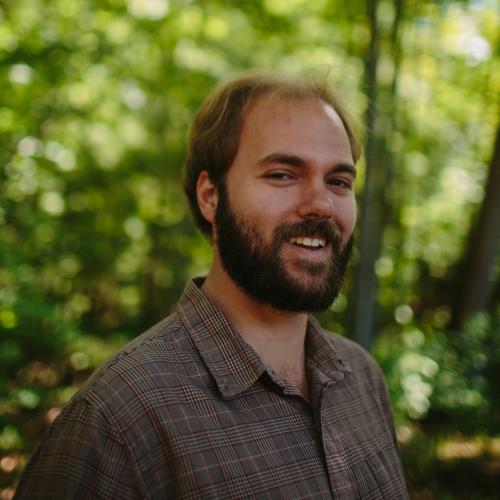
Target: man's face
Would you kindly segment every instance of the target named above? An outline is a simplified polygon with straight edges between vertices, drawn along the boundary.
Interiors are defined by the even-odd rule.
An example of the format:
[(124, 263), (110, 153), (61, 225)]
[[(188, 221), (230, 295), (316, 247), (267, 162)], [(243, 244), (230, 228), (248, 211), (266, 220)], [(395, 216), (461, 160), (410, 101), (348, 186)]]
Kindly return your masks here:
[(215, 221), (215, 245), (222, 265), (232, 280), (253, 298), (278, 310), (293, 311), (311, 311), (322, 310), (329, 306), (339, 292), (350, 252), (356, 211), (353, 189), (355, 173), (349, 141), (341, 120), (332, 108), (319, 100), (297, 100), (262, 97), (249, 108), (244, 121), (238, 151), (226, 177), (224, 186), (220, 186)]

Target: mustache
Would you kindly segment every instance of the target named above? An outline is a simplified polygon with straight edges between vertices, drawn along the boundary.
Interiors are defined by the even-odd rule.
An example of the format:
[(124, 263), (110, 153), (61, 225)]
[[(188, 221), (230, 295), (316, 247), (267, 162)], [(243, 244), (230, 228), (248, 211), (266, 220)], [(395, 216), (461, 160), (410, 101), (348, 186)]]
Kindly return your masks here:
[(327, 243), (331, 243), (334, 249), (339, 250), (341, 246), (343, 238), (342, 231), (334, 224), (327, 220), (307, 220), (297, 223), (289, 223), (278, 226), (275, 231), (275, 240), (278, 244), (288, 240), (293, 237), (321, 237), (325, 239)]

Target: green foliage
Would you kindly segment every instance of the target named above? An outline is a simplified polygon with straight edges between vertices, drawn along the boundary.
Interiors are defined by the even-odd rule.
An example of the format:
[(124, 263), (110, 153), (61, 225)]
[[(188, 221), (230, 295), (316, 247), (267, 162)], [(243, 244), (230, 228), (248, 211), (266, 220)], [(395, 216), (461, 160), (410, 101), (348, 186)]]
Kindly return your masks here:
[(494, 428), (493, 410), (499, 407), (498, 391), (494, 376), (500, 364), (500, 314), (491, 319), (486, 313), (479, 313), (468, 321), (463, 330), (445, 333), (428, 327), (425, 332), (413, 325), (406, 325), (398, 333), (389, 330), (380, 336), (374, 353), (386, 374), (397, 420), (402, 424), (409, 421), (428, 419), (451, 426), (462, 432), (477, 429), (479, 423)]
[[(0, 346), (0, 496), (8, 498), (22, 465), (45, 429), (92, 370), (128, 340), (170, 312), (187, 278), (207, 271), (211, 249), (194, 228), (180, 186), (187, 131), (194, 112), (215, 82), (236, 70), (249, 67), (273, 67), (289, 71), (327, 71), (354, 112), (361, 115), (365, 108), (364, 61), (371, 37), (363, 1), (257, 0), (243, 2), (156, 0), (2, 0), (0, 8)], [(381, 253), (376, 266), (379, 283), (377, 327), (381, 335), (374, 351), (388, 376), (399, 425), (420, 425), (425, 431), (445, 422), (470, 433), (498, 434), (498, 389), (493, 382), (499, 375), (499, 322), (494, 307), (457, 332), (446, 331), (454, 291), (452, 277), (470, 232), (470, 223), (482, 200), (497, 111), (494, 101), (500, 87), (498, 50), (495, 46), (498, 17), (493, 1), (476, 2), (409, 2), (401, 22), (399, 47), (391, 48), (396, 10), (392, 2), (379, 1), (380, 59), (378, 78), (382, 91), (376, 104), (391, 160), (385, 191), (388, 204)], [(413, 462), (428, 471), (437, 467), (437, 437), (411, 441)], [(323, 323), (344, 334), (349, 305), (347, 290), (335, 306), (335, 315), (323, 314)], [(423, 479), (410, 475), (411, 487)]]

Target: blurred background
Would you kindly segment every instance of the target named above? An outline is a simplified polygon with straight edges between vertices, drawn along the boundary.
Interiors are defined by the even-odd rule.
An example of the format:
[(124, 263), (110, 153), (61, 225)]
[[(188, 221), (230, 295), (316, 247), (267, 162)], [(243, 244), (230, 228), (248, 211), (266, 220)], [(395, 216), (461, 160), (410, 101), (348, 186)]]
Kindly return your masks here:
[(192, 224), (180, 187), (187, 132), (196, 109), (216, 82), (241, 69), (252, 67), (276, 68), (290, 72), (326, 72), (367, 132), (358, 188), (360, 217), (354, 261), (345, 291), (321, 320), (324, 325), (369, 347), (383, 368), (391, 394), (407, 480), (413, 499), (498, 499), (500, 484), (500, 293), (499, 279), (500, 185), (499, 97), (500, 83), (499, 14), (497, 1), (337, 0), (0, 0), (0, 500), (11, 499), (20, 472), (39, 438), (80, 385), (103, 360), (172, 310), (187, 279), (207, 271), (211, 250)]

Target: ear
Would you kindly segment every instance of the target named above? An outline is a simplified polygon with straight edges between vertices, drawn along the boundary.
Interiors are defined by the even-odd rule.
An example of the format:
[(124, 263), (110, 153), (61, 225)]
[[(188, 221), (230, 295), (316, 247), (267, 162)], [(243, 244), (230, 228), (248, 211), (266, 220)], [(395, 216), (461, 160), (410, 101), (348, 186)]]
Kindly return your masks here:
[(199, 175), (196, 188), (197, 200), (200, 211), (206, 220), (211, 224), (213, 224), (215, 219), (215, 214), (218, 201), (218, 194), (217, 189), (210, 179), (207, 171), (203, 170)]

